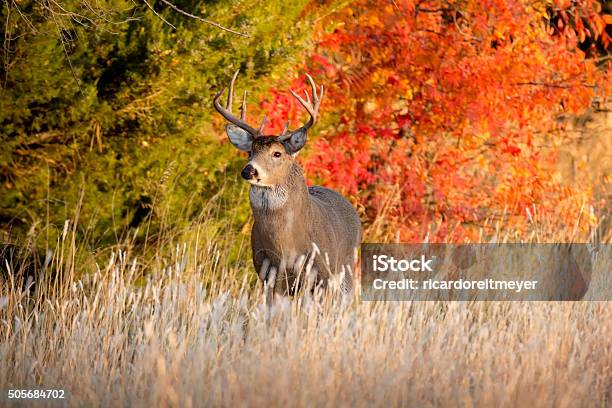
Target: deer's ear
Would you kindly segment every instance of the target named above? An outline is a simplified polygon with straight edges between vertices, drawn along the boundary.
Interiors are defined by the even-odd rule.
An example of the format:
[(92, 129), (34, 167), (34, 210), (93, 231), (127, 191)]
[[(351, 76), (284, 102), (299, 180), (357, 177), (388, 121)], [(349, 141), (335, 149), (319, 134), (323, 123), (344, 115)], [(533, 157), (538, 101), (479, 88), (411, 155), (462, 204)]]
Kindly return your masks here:
[(304, 129), (299, 129), (292, 133), (287, 139), (282, 142), (289, 152), (293, 155), (297, 154), (299, 150), (303, 148), (306, 142), (307, 136), (307, 131)]
[(249, 152), (251, 149), (253, 140), (253, 136), (248, 132), (234, 125), (226, 125), (226, 132), (229, 138), (231, 143), (237, 148), (243, 151)]

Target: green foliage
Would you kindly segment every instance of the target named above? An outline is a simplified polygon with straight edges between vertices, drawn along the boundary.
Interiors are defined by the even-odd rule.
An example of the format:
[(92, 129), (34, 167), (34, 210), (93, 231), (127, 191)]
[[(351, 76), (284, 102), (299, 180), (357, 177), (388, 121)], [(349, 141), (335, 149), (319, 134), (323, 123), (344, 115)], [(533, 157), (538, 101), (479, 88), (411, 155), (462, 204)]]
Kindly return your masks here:
[(227, 214), (214, 214), (220, 219), (231, 219), (235, 227), (243, 226), (249, 216), (245, 189), (240, 190), (242, 199), (236, 199), (236, 188), (224, 188), (229, 183), (237, 184), (236, 176), (243, 160), (225, 140), (220, 121), (213, 119), (211, 100), (236, 68), (242, 68), (241, 84), (257, 93), (268, 75), (277, 76), (292, 68), (309, 45), (311, 22), (302, 20), (307, 1), (179, 1), (172, 3), (183, 10), (247, 34), (245, 38), (178, 13), (161, 1), (144, 3), (118, 0), (97, 1), (98, 9), (87, 9), (88, 3), (78, 1), (46, 2), (33, 1), (5, 2), (2, 9), (3, 53), (4, 63), (0, 70), (0, 138), (4, 148), (0, 152), (0, 221), (4, 227), (27, 229), (32, 225), (48, 225), (54, 238), (66, 219), (73, 218), (74, 207), (80, 209), (80, 231), (97, 245), (111, 243), (137, 227), (141, 238), (152, 235), (166, 228), (183, 226), (200, 216), (203, 204), (218, 193), (227, 201)]

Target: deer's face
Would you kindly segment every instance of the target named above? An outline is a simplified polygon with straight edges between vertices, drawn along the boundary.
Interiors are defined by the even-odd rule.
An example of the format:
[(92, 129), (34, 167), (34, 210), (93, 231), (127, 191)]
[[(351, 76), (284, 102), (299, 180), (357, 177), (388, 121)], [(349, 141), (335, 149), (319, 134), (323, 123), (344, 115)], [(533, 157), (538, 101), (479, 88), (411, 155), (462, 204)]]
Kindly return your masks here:
[[(254, 139), (250, 139), (247, 134), (243, 134), (242, 130), (233, 128), (229, 125), (228, 128), (228, 134), (233, 144), (242, 150), (247, 151), (249, 155), (249, 159), (241, 173), (242, 177), (251, 184), (262, 187), (272, 187), (280, 185), (284, 183), (294, 163), (295, 157), (300, 148), (304, 145), (306, 137), (306, 133), (302, 132), (293, 135), (284, 141), (278, 137), (261, 137)], [(236, 139), (237, 134), (242, 134), (246, 137), (245, 144)]]
[(241, 173), (242, 177), (251, 184), (263, 187), (272, 187), (283, 183), (293, 164), (294, 159), (282, 143), (271, 137), (257, 139), (252, 145), (252, 149), (249, 153), (249, 160)]

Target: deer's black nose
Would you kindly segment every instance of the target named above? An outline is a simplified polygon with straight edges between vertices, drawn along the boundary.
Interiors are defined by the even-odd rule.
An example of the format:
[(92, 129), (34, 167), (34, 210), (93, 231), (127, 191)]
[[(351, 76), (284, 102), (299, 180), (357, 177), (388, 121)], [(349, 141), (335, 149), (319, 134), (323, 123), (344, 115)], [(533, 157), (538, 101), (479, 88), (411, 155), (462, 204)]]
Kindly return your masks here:
[(250, 180), (250, 179), (258, 176), (258, 172), (257, 171), (251, 164), (247, 164), (244, 168), (241, 173), (242, 177), (246, 180)]

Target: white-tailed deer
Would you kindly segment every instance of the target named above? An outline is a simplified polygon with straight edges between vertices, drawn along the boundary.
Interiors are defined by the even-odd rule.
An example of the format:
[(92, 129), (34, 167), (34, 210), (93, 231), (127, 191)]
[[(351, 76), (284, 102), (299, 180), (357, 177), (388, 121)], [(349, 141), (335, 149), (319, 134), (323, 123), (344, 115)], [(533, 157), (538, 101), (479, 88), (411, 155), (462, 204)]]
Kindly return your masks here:
[(246, 123), (246, 90), (242, 102), (240, 119), (232, 114), (233, 90), (238, 70), (230, 81), (226, 106), (220, 104), (221, 90), (214, 98), (215, 109), (230, 123), (226, 127), (227, 135), (234, 146), (249, 154), (248, 162), (241, 172), (242, 177), (250, 184), (250, 200), (254, 221), (251, 238), (254, 265), (259, 277), (263, 281), (268, 300), (273, 293), (292, 295), (301, 288), (308, 294), (317, 285), (325, 286), (330, 278), (341, 276), (343, 290), (349, 290), (352, 286), (352, 272), (356, 259), (356, 249), (360, 241), (361, 227), (359, 217), (350, 203), (338, 193), (324, 187), (308, 187), (302, 169), (294, 158), (306, 143), (307, 132), (316, 122), (324, 90), (322, 86), (318, 89), (310, 76), (308, 76), (312, 90), (312, 97), (306, 92), (306, 100), (291, 91), (293, 95), (311, 116), (305, 125), (294, 131), (288, 131), (288, 122), (282, 134), (264, 136), (265, 115), (259, 130)]

